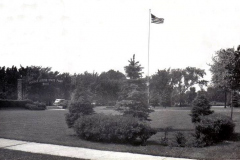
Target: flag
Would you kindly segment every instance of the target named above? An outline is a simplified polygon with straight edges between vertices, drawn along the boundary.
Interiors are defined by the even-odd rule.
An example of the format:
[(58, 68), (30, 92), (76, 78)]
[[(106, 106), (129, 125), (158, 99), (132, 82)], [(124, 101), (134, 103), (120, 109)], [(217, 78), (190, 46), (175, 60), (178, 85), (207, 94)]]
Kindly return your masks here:
[(152, 19), (151, 23), (153, 23), (160, 24), (164, 22), (164, 19), (163, 18), (159, 18), (155, 16), (152, 14), (151, 15), (151, 21)]

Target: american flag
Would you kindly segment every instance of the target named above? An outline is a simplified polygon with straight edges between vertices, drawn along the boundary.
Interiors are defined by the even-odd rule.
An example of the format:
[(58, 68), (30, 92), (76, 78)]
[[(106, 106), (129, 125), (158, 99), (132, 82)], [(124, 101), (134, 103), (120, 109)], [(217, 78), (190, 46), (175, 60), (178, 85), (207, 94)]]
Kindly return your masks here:
[(164, 22), (164, 19), (163, 18), (159, 18), (155, 16), (152, 14), (151, 15), (151, 21), (152, 19), (151, 23), (153, 23), (160, 24)]

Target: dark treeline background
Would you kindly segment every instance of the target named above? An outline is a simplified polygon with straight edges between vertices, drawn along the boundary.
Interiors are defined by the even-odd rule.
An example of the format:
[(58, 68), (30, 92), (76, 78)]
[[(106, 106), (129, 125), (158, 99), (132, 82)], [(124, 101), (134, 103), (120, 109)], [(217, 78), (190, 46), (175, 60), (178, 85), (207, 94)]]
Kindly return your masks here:
[[(52, 71), (50, 67), (30, 66), (25, 67), (21, 66), (18, 69), (16, 66), (8, 67), (2, 66), (4, 67), (0, 67), (0, 99), (17, 99), (17, 79), (23, 79), (24, 99), (31, 99), (29, 100), (44, 102), (50, 105), (56, 98), (66, 99), (70, 100), (73, 92), (79, 87), (84, 88), (92, 94), (93, 100), (97, 105), (114, 105), (119, 100), (129, 78), (134, 80), (134, 71), (125, 67), (126, 75), (118, 71), (110, 70), (99, 74), (95, 72), (92, 73), (86, 72), (79, 74), (70, 75), (69, 73), (61, 73), (57, 71)], [(154, 106), (183, 106), (190, 105), (197, 94), (199, 92), (206, 94), (210, 101), (215, 104), (219, 102), (223, 103), (225, 94), (224, 90), (219, 87), (208, 87), (205, 91), (203, 87), (207, 82), (203, 80), (205, 74), (204, 70), (193, 67), (188, 67), (184, 69), (168, 69), (158, 70), (155, 74), (150, 77), (150, 104)], [(47, 85), (43, 83), (29, 83), (32, 81), (42, 79), (55, 79), (62, 80), (62, 83), (51, 82)], [(141, 79), (147, 83), (147, 77), (143, 78), (139, 76), (135, 78)], [(195, 86), (199, 85), (201, 89), (197, 92)], [(129, 61), (131, 66), (132, 61)]]

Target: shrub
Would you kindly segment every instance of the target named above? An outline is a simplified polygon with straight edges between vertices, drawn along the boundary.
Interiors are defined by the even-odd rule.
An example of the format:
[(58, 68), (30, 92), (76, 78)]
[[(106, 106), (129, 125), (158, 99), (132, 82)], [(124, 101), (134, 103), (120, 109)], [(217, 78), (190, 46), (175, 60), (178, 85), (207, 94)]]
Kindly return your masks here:
[(213, 113), (212, 109), (211, 111), (210, 108), (211, 107), (209, 103), (209, 102), (205, 96), (200, 94), (200, 96), (199, 94), (193, 102), (193, 106), (194, 105), (191, 111), (191, 112), (190, 116), (192, 117), (192, 121), (193, 123), (200, 122), (200, 117), (202, 116), (209, 115)]
[(177, 144), (177, 146), (184, 147), (186, 146), (186, 143), (187, 141), (184, 134), (181, 132), (177, 132), (177, 134), (175, 136), (175, 140)]
[(230, 138), (234, 131), (235, 124), (233, 122), (229, 117), (219, 114), (214, 114), (210, 115), (201, 117), (201, 119), (200, 123), (197, 123), (195, 130), (195, 134), (196, 142), (197, 146), (206, 146), (211, 145), (215, 143), (219, 142), (223, 140), (226, 140)]
[(29, 100), (30, 103), (27, 103), (25, 106), (26, 109), (33, 110), (45, 110), (46, 109), (46, 105), (43, 103), (37, 102), (31, 103), (31, 100), (30, 102)]
[(137, 141), (138, 139), (142, 143), (140, 144), (145, 145), (146, 142), (148, 138), (149, 138), (157, 132), (145, 123), (139, 121), (138, 119), (131, 116), (112, 115), (96, 114), (92, 114), (94, 115), (82, 116), (75, 122), (74, 129), (78, 136), (81, 138), (89, 140), (107, 142), (126, 142), (133, 143)]
[(67, 124), (69, 128), (72, 128), (76, 120), (80, 117), (84, 115), (89, 115), (93, 113), (94, 113), (93, 106), (91, 103), (86, 103), (76, 102), (72, 102), (69, 107), (69, 113), (67, 113), (65, 117), (66, 121)]
[(169, 131), (172, 130), (172, 127), (165, 127), (167, 128), (163, 128), (164, 134), (164, 135), (165, 136), (161, 137), (160, 142), (160, 144), (164, 146), (168, 146), (169, 145), (169, 141), (168, 134), (169, 136)]

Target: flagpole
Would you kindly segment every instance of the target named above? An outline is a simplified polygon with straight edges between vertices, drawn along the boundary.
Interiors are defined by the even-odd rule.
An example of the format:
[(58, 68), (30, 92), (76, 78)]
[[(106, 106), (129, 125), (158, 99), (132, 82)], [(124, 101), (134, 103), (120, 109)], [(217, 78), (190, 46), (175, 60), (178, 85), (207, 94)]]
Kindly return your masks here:
[(148, 106), (150, 106), (150, 84), (149, 69), (149, 60), (150, 54), (149, 56), (150, 50), (150, 30), (151, 16), (151, 9), (149, 9), (149, 27), (148, 42), (148, 89), (147, 87), (148, 91)]

